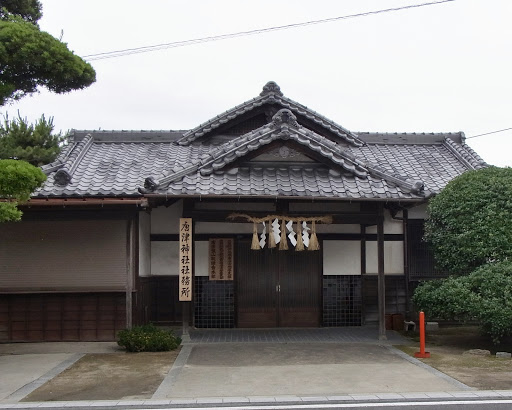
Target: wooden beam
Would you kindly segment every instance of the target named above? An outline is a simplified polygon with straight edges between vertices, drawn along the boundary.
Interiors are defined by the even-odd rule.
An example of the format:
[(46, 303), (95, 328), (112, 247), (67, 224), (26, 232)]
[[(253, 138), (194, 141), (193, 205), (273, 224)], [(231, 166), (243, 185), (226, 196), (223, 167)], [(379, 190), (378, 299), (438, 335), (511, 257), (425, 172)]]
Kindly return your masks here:
[(379, 324), (379, 340), (387, 340), (385, 324), (385, 283), (384, 260), (384, 211), (383, 204), (379, 204), (378, 212), (377, 235), (378, 273), (378, 302)]
[(403, 213), (403, 232), (404, 238), (403, 242), (404, 262), (405, 287), (406, 299), (406, 319), (410, 320), (409, 316), (412, 310), (410, 296), (409, 281), (410, 277), (409, 268), (409, 257), (408, 250), (409, 246), (408, 241), (408, 210), (404, 208)]
[(366, 238), (365, 240), (366, 232), (366, 226), (362, 224), (360, 226), (360, 237), (361, 235), (360, 244), (361, 254), (360, 258), (361, 268), (361, 302), (362, 300), (361, 309), (361, 325), (364, 325), (366, 323), (365, 292), (365, 277), (367, 268), (366, 267)]
[[(319, 214), (332, 215), (334, 224), (358, 224), (373, 225), (377, 224), (377, 216), (373, 213), (348, 213), (318, 212), (296, 212), (286, 214), (291, 217), (304, 216), (304, 217), (313, 216), (318, 216)], [(212, 210), (195, 210), (184, 206), (183, 217), (189, 217), (196, 221), (207, 222), (221, 222), (244, 223), (248, 222), (244, 219), (228, 220), (228, 216), (236, 211)], [(271, 211), (247, 211), (252, 217), (264, 217), (274, 213)]]

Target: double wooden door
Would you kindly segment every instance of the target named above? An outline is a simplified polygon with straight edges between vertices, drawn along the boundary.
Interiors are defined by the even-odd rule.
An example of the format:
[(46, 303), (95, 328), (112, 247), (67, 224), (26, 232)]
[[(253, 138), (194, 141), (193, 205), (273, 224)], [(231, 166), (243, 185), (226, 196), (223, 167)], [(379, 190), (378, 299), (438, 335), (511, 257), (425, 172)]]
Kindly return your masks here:
[(238, 327), (316, 327), (320, 325), (321, 309), (321, 260), (319, 251), (306, 251), (298, 252), (294, 250), (281, 251), (276, 248), (272, 249), (251, 250), (249, 241), (239, 241), (237, 245), (237, 309)]

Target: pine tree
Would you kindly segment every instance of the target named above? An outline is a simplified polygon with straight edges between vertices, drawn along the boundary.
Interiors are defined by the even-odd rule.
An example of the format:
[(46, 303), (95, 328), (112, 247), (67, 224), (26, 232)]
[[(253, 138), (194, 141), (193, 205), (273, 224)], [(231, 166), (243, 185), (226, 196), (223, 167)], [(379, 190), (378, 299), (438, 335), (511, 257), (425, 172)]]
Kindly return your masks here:
[(0, 0), (0, 106), (10, 103), (38, 91), (41, 86), (55, 93), (65, 93), (75, 90), (84, 89), (96, 81), (96, 74), (92, 66), (67, 48), (66, 44), (46, 32), (40, 30), (38, 22), (42, 15), (41, 6), (39, 0)]
[(60, 151), (60, 147), (64, 139), (60, 133), (53, 135), (53, 116), (47, 120), (44, 115), (33, 124), (29, 124), (26, 118), (24, 119), (18, 113), (18, 118), (11, 121), (6, 117), (3, 125), (0, 125), (0, 159), (14, 159), (23, 160), (35, 166), (40, 166), (54, 161)]

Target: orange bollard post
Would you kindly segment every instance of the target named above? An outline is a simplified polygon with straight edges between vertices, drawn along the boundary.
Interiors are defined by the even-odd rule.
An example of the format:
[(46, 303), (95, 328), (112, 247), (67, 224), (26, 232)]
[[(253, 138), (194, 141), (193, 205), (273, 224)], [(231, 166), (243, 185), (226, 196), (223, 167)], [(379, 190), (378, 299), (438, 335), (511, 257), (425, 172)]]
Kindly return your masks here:
[(417, 352), (413, 355), (418, 358), (429, 358), (430, 356), (430, 352), (425, 352), (425, 324), (424, 313), (422, 310), (419, 314), (419, 320), (420, 342), (420, 352)]

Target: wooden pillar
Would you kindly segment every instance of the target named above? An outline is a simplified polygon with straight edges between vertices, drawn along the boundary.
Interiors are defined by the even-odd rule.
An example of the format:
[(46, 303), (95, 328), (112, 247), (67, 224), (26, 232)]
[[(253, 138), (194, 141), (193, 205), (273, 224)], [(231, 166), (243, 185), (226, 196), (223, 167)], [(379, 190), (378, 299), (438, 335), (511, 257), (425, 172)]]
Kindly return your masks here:
[(387, 340), (385, 324), (385, 286), (384, 263), (384, 209), (383, 204), (379, 204), (378, 212), (377, 233), (377, 244), (378, 266), (378, 303), (379, 325), (379, 340)]
[(406, 319), (411, 320), (410, 316), (411, 312), (411, 306), (409, 286), (409, 257), (408, 250), (409, 246), (408, 241), (408, 210), (404, 208), (403, 213), (403, 235), (404, 239), (403, 243), (404, 261), (404, 274), (405, 284), (406, 306)]
[(191, 302), (180, 302), (182, 305), (182, 341), (185, 342), (189, 342), (191, 341), (189, 332), (190, 326), (189, 327), (190, 319)]
[(365, 305), (366, 307), (365, 291), (366, 285), (365, 281), (366, 269), (366, 225), (362, 224), (360, 225), (361, 243), (360, 241), (361, 250), (361, 257), (360, 261), (361, 265), (361, 325), (364, 325), (366, 322), (366, 310)]
[(126, 257), (127, 259), (126, 268), (127, 266), (126, 289), (126, 328), (131, 329), (133, 322), (133, 300), (132, 302), (133, 295), (134, 275), (134, 271), (135, 245), (135, 219), (129, 219), (127, 226), (127, 247), (126, 249), (127, 253)]

